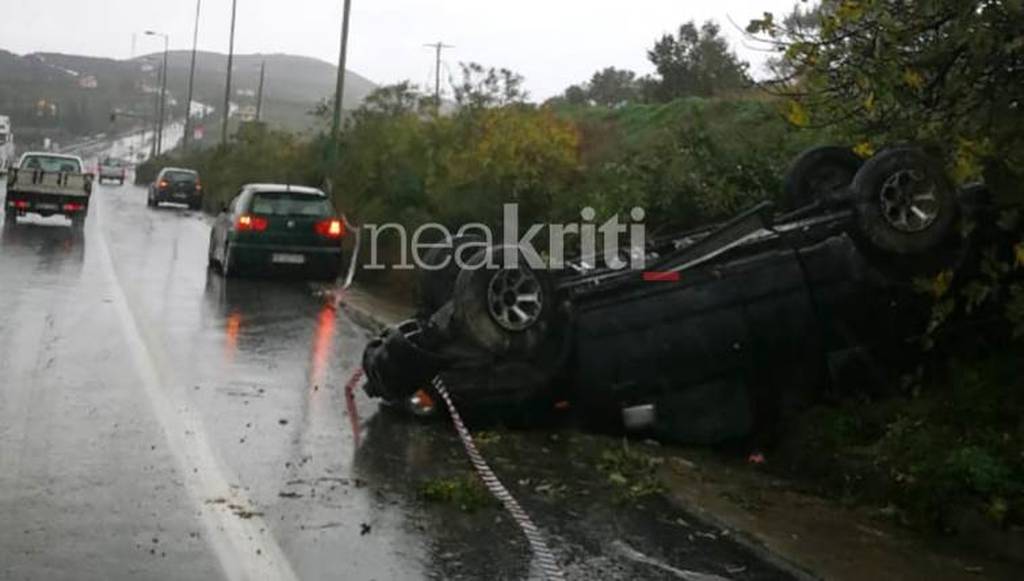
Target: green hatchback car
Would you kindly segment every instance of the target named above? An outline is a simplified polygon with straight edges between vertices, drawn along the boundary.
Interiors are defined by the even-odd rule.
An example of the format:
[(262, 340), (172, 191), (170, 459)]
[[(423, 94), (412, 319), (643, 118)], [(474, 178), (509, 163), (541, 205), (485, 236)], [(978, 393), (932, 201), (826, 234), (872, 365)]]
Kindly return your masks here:
[(277, 184), (251, 184), (243, 186), (233, 200), (223, 207), (211, 230), (208, 255), (210, 266), (221, 270), (227, 278), (243, 274), (299, 274), (321, 280), (335, 280), (340, 273), (345, 223), (325, 193), (315, 188)]

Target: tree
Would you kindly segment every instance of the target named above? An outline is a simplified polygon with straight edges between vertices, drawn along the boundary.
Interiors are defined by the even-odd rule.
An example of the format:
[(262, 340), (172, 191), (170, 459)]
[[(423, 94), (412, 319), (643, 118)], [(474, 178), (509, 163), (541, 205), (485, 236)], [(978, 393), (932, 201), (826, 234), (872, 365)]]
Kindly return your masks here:
[(376, 114), (382, 114), (386, 116), (392, 116), (417, 112), (429, 103), (432, 104), (433, 99), (423, 95), (418, 86), (407, 80), (399, 83), (379, 87), (369, 94), (356, 112), (357, 115)]
[(529, 94), (522, 87), (524, 80), (522, 76), (508, 69), (485, 68), (477, 63), (460, 63), (462, 78), (460, 82), (452, 84), (455, 99), (460, 107), (472, 110), (503, 106), (524, 103)]
[(588, 88), (584, 85), (572, 85), (566, 89), (563, 96), (566, 103), (573, 105), (584, 105), (589, 101)]
[(831, 125), (840, 127), (862, 143), (865, 151), (893, 142), (912, 141), (929, 143), (946, 153), (955, 177), (966, 180), (983, 176), (992, 188), (1022, 199), (1021, 179), (1024, 175), (1024, 48), (1024, 7), (1018, 0), (947, 0), (874, 2), (847, 0), (830, 0), (807, 16), (776, 23), (771, 13), (751, 23), (747, 31), (778, 47), (786, 67), (766, 87), (789, 99), (789, 119), (796, 125)]
[(587, 92), (589, 99), (598, 105), (609, 106), (615, 106), (635, 101), (639, 98), (640, 93), (636, 74), (632, 71), (608, 67), (600, 71), (595, 72), (589, 83)]
[(707, 21), (699, 29), (693, 21), (681, 25), (676, 36), (664, 35), (648, 53), (648, 58), (655, 66), (661, 78), (655, 93), (658, 100), (666, 101), (685, 96), (709, 97), (748, 86), (749, 82), (747, 74), (748, 64), (739, 60), (729, 47), (727, 40), (720, 35), (720, 27), (712, 21)]

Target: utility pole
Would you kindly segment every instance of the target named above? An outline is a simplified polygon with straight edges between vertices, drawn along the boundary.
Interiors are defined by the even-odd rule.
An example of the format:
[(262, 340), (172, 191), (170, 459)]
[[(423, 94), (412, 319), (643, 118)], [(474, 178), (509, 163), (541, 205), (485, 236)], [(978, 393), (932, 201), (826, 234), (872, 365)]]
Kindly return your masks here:
[(183, 141), (183, 149), (188, 150), (192, 130), (191, 119), (195, 68), (201, 3), (201, 0), (197, 0), (196, 7), (193, 42), (191, 56), (188, 87), (186, 103), (186, 112)]
[(232, 12), (230, 30), (229, 50), (227, 64), (227, 70), (223, 115), (221, 138), (221, 142), (222, 146), (226, 146), (228, 142), (228, 124), (230, 112), (230, 101), (234, 43), (236, 16), (237, 0), (232, 0)]
[[(160, 94), (158, 91), (154, 91), (154, 108), (152, 122), (152, 128), (153, 133), (151, 138), (150, 157), (153, 158), (157, 156), (157, 142), (156, 138), (158, 127), (157, 128), (159, 114), (160, 98)], [(163, 71), (158, 71), (157, 84), (160, 85), (161, 83)]]
[(430, 44), (425, 44), (424, 47), (434, 48), (436, 52), (435, 69), (435, 105), (438, 112), (440, 111), (441, 99), (440, 81), (441, 75), (441, 58), (442, 50), (446, 48), (454, 48), (454, 45), (447, 45), (440, 41), (436, 43)]
[(262, 110), (264, 86), (265, 74), (265, 59), (261, 63), (257, 98), (256, 121), (259, 122), (262, 120)]
[(165, 114), (166, 92), (168, 69), (169, 36), (163, 33), (151, 30), (146, 30), (145, 34), (151, 36), (159, 36), (163, 38), (164, 44), (163, 63), (161, 77), (161, 86), (159, 98), (159, 108), (155, 141), (155, 149), (156, 155), (162, 154), (162, 133)]
[(336, 87), (332, 124), (332, 140), (334, 143), (334, 149), (336, 152), (339, 141), (341, 124), (341, 118), (344, 88), (345, 80), (349, 26), (351, 4), (351, 0), (344, 0), (341, 42), (337, 74)]

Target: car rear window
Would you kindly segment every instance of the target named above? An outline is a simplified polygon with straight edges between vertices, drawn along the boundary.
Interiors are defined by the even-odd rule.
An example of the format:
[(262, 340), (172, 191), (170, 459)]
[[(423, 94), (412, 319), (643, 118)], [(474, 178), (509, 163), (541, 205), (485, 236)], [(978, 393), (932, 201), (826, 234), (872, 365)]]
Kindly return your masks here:
[(197, 181), (197, 174), (191, 172), (179, 171), (168, 171), (164, 173), (164, 179), (170, 182), (193, 182)]
[(321, 196), (306, 194), (299, 194), (291, 192), (262, 192), (255, 195), (252, 202), (251, 211), (255, 214), (283, 216), (299, 216), (324, 217), (333, 215), (331, 204), (327, 199)]
[(40, 169), (47, 172), (58, 172), (81, 173), (81, 167), (78, 161), (70, 158), (54, 156), (34, 155), (29, 155), (21, 163), (21, 168), (32, 169)]

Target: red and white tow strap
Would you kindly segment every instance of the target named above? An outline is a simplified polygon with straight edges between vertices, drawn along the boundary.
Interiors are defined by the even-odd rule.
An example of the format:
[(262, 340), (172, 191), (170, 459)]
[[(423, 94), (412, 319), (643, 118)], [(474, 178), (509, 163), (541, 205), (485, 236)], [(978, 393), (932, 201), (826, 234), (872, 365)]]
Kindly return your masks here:
[(549, 581), (564, 581), (565, 577), (546, 541), (545, 537), (518, 502), (496, 476), (479, 451), (471, 435), (454, 405), (444, 384), (439, 376), (434, 378), (432, 385), (444, 401), (464, 447), (474, 468), (492, 495), (499, 500), (525, 535), (545, 579)]

